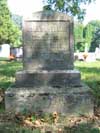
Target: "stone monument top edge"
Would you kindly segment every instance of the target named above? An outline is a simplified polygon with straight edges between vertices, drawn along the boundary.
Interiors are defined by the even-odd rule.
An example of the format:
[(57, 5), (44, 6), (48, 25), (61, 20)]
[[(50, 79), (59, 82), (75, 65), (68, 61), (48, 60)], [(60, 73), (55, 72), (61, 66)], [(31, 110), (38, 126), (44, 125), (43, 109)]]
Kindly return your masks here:
[(51, 20), (60, 21), (68, 21), (73, 22), (73, 17), (70, 16), (64, 13), (59, 12), (55, 11), (40, 11), (32, 13), (29, 17), (25, 18), (24, 17), (24, 21), (41, 21), (42, 20), (47, 21), (53, 21)]

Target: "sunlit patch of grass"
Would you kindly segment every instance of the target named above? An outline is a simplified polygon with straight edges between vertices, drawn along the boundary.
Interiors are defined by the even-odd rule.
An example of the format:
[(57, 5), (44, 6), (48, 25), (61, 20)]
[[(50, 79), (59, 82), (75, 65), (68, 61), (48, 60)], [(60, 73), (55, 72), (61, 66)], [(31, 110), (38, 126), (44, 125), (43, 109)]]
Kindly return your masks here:
[(75, 68), (79, 70), (80, 70), (81, 73), (81, 77), (83, 81), (89, 85), (92, 90), (93, 93), (96, 98), (97, 99), (98, 99), (99, 104), (100, 102), (100, 61), (95, 61), (97, 62), (75, 62)]

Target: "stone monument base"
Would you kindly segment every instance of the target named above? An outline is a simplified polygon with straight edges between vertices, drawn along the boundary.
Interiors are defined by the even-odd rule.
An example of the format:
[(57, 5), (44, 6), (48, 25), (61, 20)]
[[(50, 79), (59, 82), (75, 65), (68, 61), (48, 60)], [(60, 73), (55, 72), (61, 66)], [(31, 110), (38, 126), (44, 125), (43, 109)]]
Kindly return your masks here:
[(37, 112), (51, 113), (55, 111), (63, 115), (67, 115), (68, 117), (73, 115), (77, 116), (82, 115), (93, 115), (93, 101), (90, 89), (89, 87), (83, 84), (79, 87), (66, 87), (60, 88), (48, 86), (34, 87), (18, 87), (14, 86), (8, 89), (5, 93), (5, 107), (7, 111), (16, 112), (26, 112), (26, 113), (30, 112), (34, 112), (39, 113)]
[(22, 86), (26, 87), (27, 86), (39, 86), (37, 87), (42, 86), (50, 86), (60, 88), (66, 86), (81, 86), (81, 79), (80, 72), (77, 70), (50, 70), (52, 71), (42, 70), (35, 71), (29, 70), (24, 70), (22, 71), (18, 71), (16, 74), (16, 85), (21, 87)]

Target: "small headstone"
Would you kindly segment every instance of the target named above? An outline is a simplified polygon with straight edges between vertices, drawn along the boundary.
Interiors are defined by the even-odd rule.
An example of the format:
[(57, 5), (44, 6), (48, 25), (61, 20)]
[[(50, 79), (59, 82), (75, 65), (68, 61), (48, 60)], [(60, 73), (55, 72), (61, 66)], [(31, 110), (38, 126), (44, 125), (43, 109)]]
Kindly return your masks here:
[(96, 61), (96, 56), (94, 52), (92, 53), (88, 52), (90, 53), (87, 53), (87, 56), (86, 61), (88, 62), (92, 62)]
[(23, 26), (23, 40), (24, 44), (23, 59), (23, 71), (17, 72), (16, 75), (16, 82), (15, 87), (9, 88), (6, 92), (5, 98), (6, 104), (6, 109), (11, 111), (18, 112), (24, 111), (39, 112), (44, 112), (51, 113), (55, 111), (62, 114), (74, 115), (83, 113), (84, 114), (93, 114), (93, 105), (91, 100), (90, 89), (82, 84), (80, 78), (80, 71), (74, 70), (73, 61), (74, 58), (73, 53), (73, 46), (74, 42), (73, 35), (73, 19), (65, 14), (50, 11), (48, 12), (40, 12), (34, 13), (32, 18), (25, 20)]
[(0, 57), (9, 58), (10, 54), (10, 45), (8, 44), (2, 44), (0, 50)]
[(23, 56), (23, 48), (22, 47), (18, 47), (16, 48), (11, 48), (10, 53), (11, 51), (11, 54), (15, 56), (17, 58), (22, 58)]
[(95, 52), (96, 59), (99, 59), (100, 61), (100, 44), (99, 47), (96, 47)]

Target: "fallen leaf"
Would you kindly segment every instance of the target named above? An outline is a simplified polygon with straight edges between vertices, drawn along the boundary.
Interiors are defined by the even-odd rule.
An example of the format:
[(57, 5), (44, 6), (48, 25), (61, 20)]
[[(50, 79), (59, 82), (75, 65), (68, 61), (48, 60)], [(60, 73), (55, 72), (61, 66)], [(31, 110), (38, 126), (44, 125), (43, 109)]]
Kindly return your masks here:
[(30, 121), (28, 120), (24, 120), (24, 124), (29, 127), (34, 127), (34, 124)]
[(41, 126), (41, 121), (40, 120), (36, 120), (34, 123), (37, 127)]
[(57, 123), (58, 119), (58, 113), (56, 112), (57, 111), (53, 112), (52, 116), (53, 114), (53, 119), (54, 123)]

